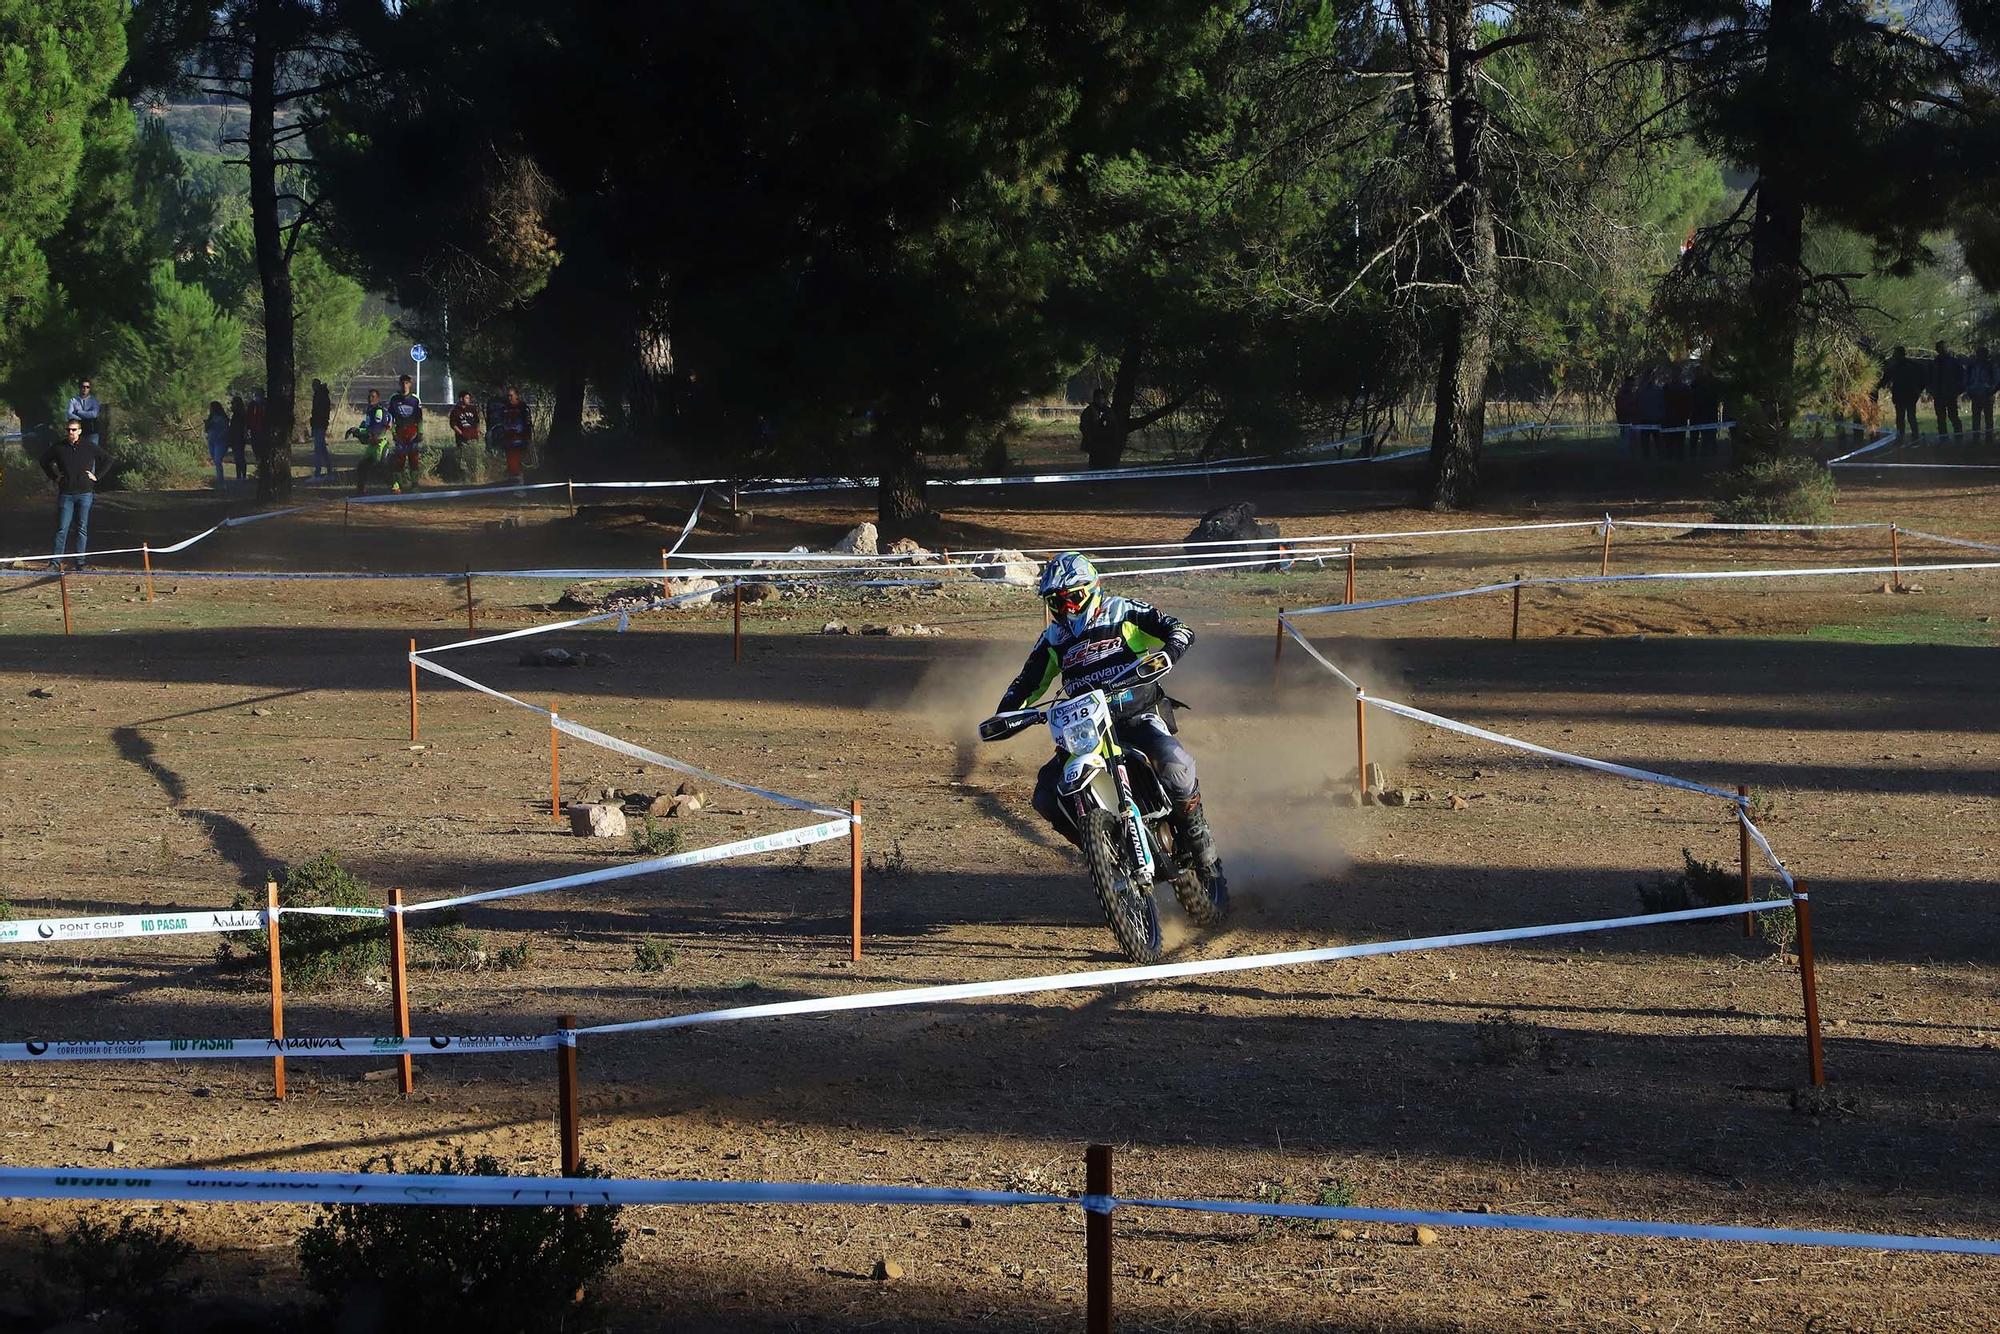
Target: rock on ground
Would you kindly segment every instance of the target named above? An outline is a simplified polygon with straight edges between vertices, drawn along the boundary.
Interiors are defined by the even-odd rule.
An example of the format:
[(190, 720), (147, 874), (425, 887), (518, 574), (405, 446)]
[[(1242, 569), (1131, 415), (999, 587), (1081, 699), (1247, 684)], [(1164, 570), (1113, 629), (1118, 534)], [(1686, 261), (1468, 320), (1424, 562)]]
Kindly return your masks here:
[(601, 803), (572, 804), (568, 809), (573, 835), (595, 838), (609, 838), (622, 837), (628, 835), (628, 824), (623, 810), (620, 806)]
[(990, 553), (972, 566), (974, 575), (981, 580), (1017, 585), (1033, 586), (1038, 578), (1040, 566), (1019, 551), (999, 550)]
[(1276, 538), (1281, 535), (1277, 523), (1257, 520), (1255, 506), (1248, 502), (1236, 502), (1210, 511), (1204, 515), (1185, 540), (1191, 544), (1203, 542)]
[(717, 581), (704, 577), (672, 578), (665, 581), (665, 592), (668, 597), (680, 597), (687, 595), (684, 600), (674, 604), (684, 608), (706, 606), (712, 603), (721, 586)]
[(878, 529), (873, 522), (863, 522), (850, 531), (831, 548), (833, 554), (851, 554), (871, 556), (878, 554)]

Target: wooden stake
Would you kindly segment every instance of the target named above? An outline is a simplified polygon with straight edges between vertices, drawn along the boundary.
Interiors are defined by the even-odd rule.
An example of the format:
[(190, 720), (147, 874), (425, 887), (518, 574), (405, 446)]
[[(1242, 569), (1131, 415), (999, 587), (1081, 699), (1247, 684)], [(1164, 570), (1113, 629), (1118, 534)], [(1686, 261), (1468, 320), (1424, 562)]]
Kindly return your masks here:
[[(392, 1005), (396, 1036), (406, 1039), (411, 1036), (406, 977), (407, 960), (403, 902), (403, 890), (393, 887), (389, 892), (387, 913), (390, 938)], [(411, 1056), (406, 1052), (398, 1057), (400, 1090), (405, 1096), (413, 1092), (413, 1069)]]
[(1357, 790), (1365, 804), (1368, 787), (1367, 775), (1368, 761), (1366, 721), (1366, 697), (1358, 690), (1356, 696), (1356, 729), (1358, 774), (1357, 779)]
[(275, 879), (267, 878), (267, 936), (269, 963), (272, 1038), (280, 1042), (280, 1053), (274, 1057), (274, 1096), (278, 1101), (286, 1098), (285, 1062), (282, 1053), (282, 1040), (284, 1036), (283, 995), (278, 887)]
[(472, 575), (468, 568), (464, 576), (465, 607), (468, 626), (468, 630), (476, 632), (476, 622)]
[(664, 573), (668, 571), (670, 567), (670, 552), (668, 548), (661, 548), (660, 555), (661, 568)]
[[(1086, 1211), (1087, 1310), (1086, 1327), (1088, 1334), (1110, 1334), (1113, 1328), (1112, 1281), (1113, 1251), (1113, 1221), (1110, 1212)], [(1109, 1197), (1112, 1192), (1112, 1150), (1110, 1145), (1092, 1144), (1086, 1150), (1086, 1195)]]
[(343, 528), (349, 527), (351, 519), (351, 504), (349, 500), (343, 498)]
[(1512, 619), (1510, 637), (1511, 641), (1518, 642), (1520, 637), (1522, 582), (1525, 577), (1523, 572), (1517, 572), (1512, 593)]
[(1344, 602), (1350, 604), (1356, 601), (1356, 544), (1350, 543), (1347, 558)]
[(569, 1178), (579, 1175), (581, 1165), (580, 1134), (578, 1115), (578, 1082), (577, 1053), (573, 1033), (578, 1021), (574, 1015), (562, 1015), (557, 1022), (564, 1041), (556, 1048), (559, 1088), (559, 1129), (562, 1175)]
[(551, 797), (551, 820), (558, 823), (562, 820), (560, 800), (560, 733), (557, 726), (558, 714), (552, 704), (550, 713)]
[[(1739, 807), (1739, 859), (1744, 904), (1753, 902), (1753, 883), (1749, 829), (1746, 821), (1747, 807)], [(1746, 913), (1743, 917), (1743, 934), (1746, 939), (1753, 935), (1752, 914)], [(1748, 794), (1747, 785), (1738, 784), (1737, 790), (1739, 797), (1747, 804)]]
[(1612, 535), (1612, 525), (1607, 515), (1604, 527), (1600, 563), (1600, 576), (1608, 575), (1608, 566)]
[(732, 585), (732, 610), (733, 616), (732, 661), (740, 664), (742, 656), (742, 583), (739, 578)]
[(65, 636), (72, 635), (72, 628), (71, 609), (67, 583), (67, 570), (59, 566), (58, 575)]
[(1793, 896), (1807, 1044), (1809, 1080), (1813, 1086), (1823, 1086), (1825, 1082), (1821, 1033), (1817, 997), (1815, 959), (1812, 941), (1809, 896), (1805, 880), (1796, 880)]
[(851, 800), (850, 807), (851, 931), (851, 960), (858, 962), (862, 957), (863, 853), (862, 849), (861, 804), (858, 797)]
[(1281, 661), (1285, 638), (1284, 607), (1278, 607), (1274, 651), (1274, 669)]
[(576, 504), (574, 494), (574, 484), (573, 479), (567, 479), (566, 484), (569, 511), (573, 518), (576, 514)]
[(413, 637), (409, 641), (409, 703), (410, 737), (412, 744), (419, 740), (419, 714), (417, 682), (418, 670), (414, 657), (416, 650), (416, 641)]
[(146, 603), (151, 604), (154, 600), (154, 584), (150, 556), (150, 548), (148, 543), (142, 542), (142, 560), (145, 577), (145, 583)]
[(1892, 561), (1892, 587), (1901, 587), (1900, 572), (1900, 528), (1892, 522), (1891, 527)]

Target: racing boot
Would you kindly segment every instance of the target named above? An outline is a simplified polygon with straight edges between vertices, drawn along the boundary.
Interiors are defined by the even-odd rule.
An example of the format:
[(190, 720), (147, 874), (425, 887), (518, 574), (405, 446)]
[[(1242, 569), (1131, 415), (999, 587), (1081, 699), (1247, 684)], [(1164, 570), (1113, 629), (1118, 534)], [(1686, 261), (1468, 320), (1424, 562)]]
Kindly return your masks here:
[(1191, 895), (1177, 893), (1182, 905), (1199, 924), (1207, 925), (1219, 923), (1228, 910), (1228, 886), (1198, 790), (1189, 800), (1172, 802), (1172, 818), (1177, 838), (1193, 865), (1205, 894)]

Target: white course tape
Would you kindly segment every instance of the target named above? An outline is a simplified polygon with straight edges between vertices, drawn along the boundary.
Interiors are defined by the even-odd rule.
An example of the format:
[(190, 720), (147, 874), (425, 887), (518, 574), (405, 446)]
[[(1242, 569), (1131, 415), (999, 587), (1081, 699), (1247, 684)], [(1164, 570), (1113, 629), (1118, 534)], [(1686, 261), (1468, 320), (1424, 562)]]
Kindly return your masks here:
[(1976, 471), (2000, 471), (2000, 465), (1986, 465), (1935, 463), (1888, 463), (1871, 462), (1867, 463), (1831, 463), (1828, 467), (1839, 467), (1881, 469), (1971, 470)]
[(846, 820), (848, 813), (727, 778), (674, 758), (551, 714), (552, 724), (557, 730), (589, 744), (769, 800), (790, 808)]
[(1904, 528), (1897, 528), (1903, 536), (1980, 550), (2000, 552), (2000, 544), (1986, 543), (1963, 538), (1940, 535)]
[(739, 857), (784, 850), (848, 836), (852, 822), (845, 818), (701, 849), (514, 886), (406, 905), (405, 914), (459, 907), (657, 873)]
[(1737, 813), (1739, 821), (1762, 851), (1788, 890), (1796, 890), (1796, 881), (1762, 831), (1750, 818), (1743, 802), (1739, 799)]
[(55, 944), (132, 937), (260, 930), (265, 926), (265, 910), (167, 910), (141, 915), (35, 918), (0, 921), (0, 943)]
[(521, 708), (553, 718), (552, 710), (533, 704), (479, 682), (467, 676), (430, 661), (421, 652), (408, 657), (421, 669), (446, 678), (484, 694)]
[(1335, 960), (1549, 937), (1753, 913), (1790, 905), (1780, 899), (1627, 917), (1442, 935), (1431, 937), (1195, 961), (815, 998), (577, 1028), (578, 1036), (628, 1033), (757, 1019), (939, 1003), (968, 999), (1112, 986), (1326, 962)]
[(1634, 780), (1676, 788), (1737, 803), (1739, 799), (1736, 793), (1685, 779), (1554, 749), (1471, 725), (1375, 695), (1364, 693), (1362, 697), (1369, 704), (1389, 712), (1447, 730), (1482, 739), (1563, 762)]
[(517, 1207), (747, 1205), (757, 1204), (982, 1207), (1068, 1206), (1103, 1215), (1122, 1209), (1159, 1209), (1245, 1216), (1295, 1218), (1405, 1226), (1420, 1225), (1691, 1240), (2000, 1256), (2000, 1240), (1547, 1216), (1089, 1195), (1073, 1196), (954, 1188), (867, 1184), (472, 1176), (391, 1173), (291, 1172), (143, 1168), (100, 1173), (86, 1168), (0, 1167), (0, 1198)]
[(1614, 528), (1636, 528), (1732, 531), (1835, 531), (1889, 528), (1893, 525), (1885, 521), (1858, 522), (1837, 524), (1729, 523), (1712, 522), (1688, 523), (1618, 519), (1611, 521)]
[(1279, 622), (1289, 636), (1319, 663), (1340, 680), (1358, 692), (1362, 690), (1360, 684), (1349, 676), (1324, 655), (1289, 622), (1289, 613), (1280, 613)]
[(1897, 431), (1888, 431), (1865, 445), (1829, 460), (1827, 467), (1841, 466), (1851, 460), (1881, 449), (1899, 440), (1901, 434)]
[(562, 1044), (558, 1034), (407, 1037), (262, 1037), (68, 1041), (32, 1039), (21, 1042), (0, 1042), (0, 1061), (258, 1059), (274, 1056), (297, 1057), (379, 1057), (401, 1055), (466, 1055), (551, 1050)]

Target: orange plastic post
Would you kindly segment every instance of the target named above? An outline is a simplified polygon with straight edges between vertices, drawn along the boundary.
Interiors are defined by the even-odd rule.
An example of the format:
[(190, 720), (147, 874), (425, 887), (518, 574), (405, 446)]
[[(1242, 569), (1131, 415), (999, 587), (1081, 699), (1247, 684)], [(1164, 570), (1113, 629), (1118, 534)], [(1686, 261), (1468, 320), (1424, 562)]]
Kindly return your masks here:
[[(405, 1039), (411, 1036), (407, 988), (406, 965), (407, 961), (402, 889), (391, 888), (388, 899), (388, 919), (390, 939), (392, 1005), (396, 1036)], [(405, 1096), (413, 1092), (413, 1069), (411, 1056), (406, 1052), (399, 1056), (399, 1089)]]
[(1368, 760), (1366, 718), (1366, 696), (1357, 690), (1356, 697), (1357, 781), (1357, 789), (1361, 797), (1365, 801), (1368, 788)]
[(279, 1054), (274, 1057), (274, 1096), (278, 1101), (286, 1098), (285, 1061), (281, 1051), (284, 1034), (283, 997), (278, 886), (275, 879), (267, 878), (267, 941), (268, 945), (272, 1036), (279, 1044)]
[(67, 583), (67, 569), (59, 569), (58, 574), (65, 636), (71, 635), (72, 629), (71, 609)]
[(1799, 961), (1808, 1053), (1808, 1070), (1811, 1085), (1823, 1086), (1825, 1081), (1821, 1031), (1817, 996), (1815, 959), (1811, 931), (1809, 894), (1804, 879), (1795, 882), (1793, 901), (1796, 920)]
[(551, 705), (550, 716), (551, 794), (551, 817), (553, 822), (560, 823), (562, 817), (560, 802), (560, 733), (557, 725), (558, 713)]
[(146, 601), (150, 604), (154, 601), (154, 586), (152, 570), (150, 559), (150, 548), (149, 543), (142, 542), (142, 563), (144, 568)]
[(417, 681), (418, 669), (414, 659), (416, 648), (416, 640), (412, 637), (409, 641), (409, 703), (410, 737), (412, 744), (419, 740), (419, 714)]
[(569, 1177), (579, 1176), (581, 1164), (577, 1054), (573, 1033), (578, 1021), (574, 1015), (563, 1015), (558, 1018), (558, 1027), (564, 1040), (556, 1047), (559, 1087), (558, 1113), (562, 1176)]
[(851, 931), (851, 961), (859, 961), (862, 957), (863, 854), (862, 848), (861, 805), (858, 797), (851, 800), (850, 807)]
[[(1739, 861), (1744, 904), (1753, 902), (1753, 882), (1749, 828), (1746, 821), (1747, 809), (1739, 805)], [(1746, 939), (1753, 935), (1752, 914), (1746, 913), (1743, 917), (1743, 934)], [(1748, 786), (1739, 784), (1737, 790), (1739, 798), (1746, 803), (1748, 798)]]
[[(1112, 1287), (1113, 1247), (1113, 1222), (1110, 1212), (1094, 1209), (1086, 1212), (1087, 1310), (1086, 1327), (1088, 1334), (1111, 1334), (1113, 1327)], [(1112, 1151), (1110, 1145), (1094, 1144), (1087, 1147), (1085, 1193), (1090, 1196), (1109, 1197), (1112, 1193)]]

